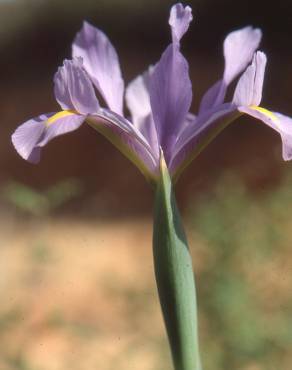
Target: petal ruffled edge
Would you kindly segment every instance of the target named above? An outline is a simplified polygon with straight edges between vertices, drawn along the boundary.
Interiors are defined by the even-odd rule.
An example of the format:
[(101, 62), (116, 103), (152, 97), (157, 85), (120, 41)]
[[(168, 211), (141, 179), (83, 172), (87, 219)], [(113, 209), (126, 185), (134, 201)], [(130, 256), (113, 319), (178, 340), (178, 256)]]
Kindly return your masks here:
[(65, 60), (62, 67), (59, 67), (54, 77), (54, 89), (55, 97), (63, 110), (75, 110), (79, 113), (84, 114), (84, 115), (97, 112), (99, 109), (99, 103), (97, 99), (91, 82), (85, 71), (83, 69), (83, 63), (81, 58), (76, 58), (72, 60)]
[(173, 43), (179, 43), (179, 42), (183, 36), (187, 31), (190, 23), (193, 19), (191, 6), (185, 6), (185, 7), (180, 3), (176, 3), (178, 4), (173, 5), (170, 12), (169, 23), (171, 27), (172, 37)]
[(103, 97), (111, 110), (122, 115), (123, 107), (124, 83), (122, 77), (117, 52), (106, 35), (101, 30), (84, 21), (83, 26), (76, 36), (72, 45), (72, 53), (73, 57), (82, 57), (84, 67), (95, 86)]

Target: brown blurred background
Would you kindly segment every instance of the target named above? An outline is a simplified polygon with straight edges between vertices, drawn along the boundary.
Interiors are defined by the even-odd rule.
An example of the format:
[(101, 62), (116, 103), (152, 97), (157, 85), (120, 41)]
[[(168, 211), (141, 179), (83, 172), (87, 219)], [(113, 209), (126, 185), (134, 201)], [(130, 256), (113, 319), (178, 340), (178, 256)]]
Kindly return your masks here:
[[(1, 213), (0, 267), (3, 272), (0, 288), (3, 304), (0, 313), (0, 370), (99, 369), (116, 369), (118, 360), (120, 369), (167, 369), (170, 365), (152, 276), (151, 233), (152, 191), (134, 166), (102, 137), (85, 125), (80, 130), (57, 139), (45, 148), (39, 165), (28, 164), (17, 155), (10, 142), (10, 135), (19, 124), (40, 113), (54, 111), (57, 106), (53, 95), (52, 76), (65, 57), (70, 58), (70, 45), (83, 20), (88, 20), (108, 35), (118, 52), (123, 75), (126, 83), (157, 61), (170, 40), (168, 17), (171, 1), (95, 0), (72, 1), (42, 0), (1, 0), (0, 5), (0, 69), (1, 79), (0, 96), (2, 119), (0, 142), (0, 199)], [(222, 133), (184, 173), (177, 186), (177, 194), (193, 244), (194, 258), (199, 281), (199, 296), (204, 303), (210, 295), (223, 294), (211, 304), (202, 304), (202, 331), (204, 355), (207, 369), (290, 369), (292, 347), (289, 335), (278, 336), (289, 325), (292, 265), (289, 249), (292, 239), (289, 221), (292, 200), (290, 188), (291, 163), (283, 163), (279, 136), (262, 124), (243, 116)], [(183, 40), (183, 52), (189, 62), (194, 96), (192, 110), (196, 111), (202, 94), (223, 72), (222, 43), (227, 32), (250, 24), (263, 30), (261, 49), (267, 53), (268, 62), (262, 106), (292, 116), (292, 6), (290, 0), (266, 1), (197, 0), (185, 2), (193, 7), (194, 22)], [(257, 295), (264, 301), (253, 318), (257, 324), (264, 311), (268, 315), (258, 334), (251, 331), (252, 321), (237, 338), (237, 319), (248, 315)], [(244, 302), (234, 318), (228, 310), (242, 298), (230, 302), (223, 314), (221, 298), (224, 302), (246, 288), (241, 286), (243, 280), (247, 287), (261, 283)], [(246, 265), (255, 259), (252, 271), (243, 269), (239, 285), (231, 288), (228, 284), (234, 280), (233, 264)], [(247, 244), (252, 250), (261, 249), (265, 261), (245, 248), (240, 256), (231, 254), (229, 246)], [(281, 318), (275, 323), (273, 333), (263, 330), (276, 311)], [(280, 292), (279, 305), (271, 309), (269, 303), (275, 298), (266, 292)], [(156, 318), (155, 330), (149, 330), (149, 315)], [(276, 239), (268, 230), (278, 226)], [(227, 324), (222, 318), (225, 314), (235, 322)], [(285, 285), (276, 271), (285, 272)], [(250, 231), (255, 245), (245, 239)], [(245, 224), (247, 218), (252, 219), (253, 229)], [(221, 280), (223, 288), (211, 285)], [(257, 335), (258, 343), (250, 344)], [(268, 279), (275, 273), (273, 283)], [(231, 272), (227, 279), (224, 271)]]
[[(130, 163), (125, 159), (104, 139), (85, 126), (81, 130), (65, 137), (59, 138), (44, 150), (41, 165), (33, 166), (20, 159), (11, 146), (9, 137), (18, 124), (29, 118), (42, 112), (54, 111), (57, 106), (53, 96), (52, 79), (57, 67), (62, 64), (63, 59), (70, 57), (70, 44), (85, 18), (105, 31), (117, 49), (124, 78), (127, 83), (149, 65), (157, 61), (170, 39), (169, 29), (167, 24), (170, 1), (95, 1), (85, 0), (81, 2), (16, 0), (1, 2), (1, 91), (2, 122), (0, 172), (1, 184), (11, 179), (40, 188), (53, 184), (69, 176), (81, 178), (86, 191), (84, 196), (88, 198), (95, 194), (112, 200), (111, 213), (120, 211), (123, 215), (133, 212), (150, 212), (149, 201), (152, 196), (144, 180)], [(188, 4), (193, 6), (194, 21), (183, 42), (183, 50), (189, 62), (194, 95), (193, 112), (197, 109), (201, 94), (221, 75), (223, 66), (222, 42), (226, 34), (232, 30), (250, 24), (262, 28), (264, 37), (261, 47), (268, 55), (268, 65), (265, 83), (263, 106), (292, 115), (290, 86), (291, 64), (292, 9), (289, 1), (280, 0), (275, 7), (273, 2), (261, 1), (219, 1), (199, 0)], [(179, 185), (179, 193), (191, 194), (213, 182), (223, 169), (231, 167), (243, 172), (253, 184), (262, 186), (275, 181), (281, 171), (287, 168), (287, 164), (282, 164), (279, 137), (261, 124), (243, 117), (218, 138), (185, 173)]]

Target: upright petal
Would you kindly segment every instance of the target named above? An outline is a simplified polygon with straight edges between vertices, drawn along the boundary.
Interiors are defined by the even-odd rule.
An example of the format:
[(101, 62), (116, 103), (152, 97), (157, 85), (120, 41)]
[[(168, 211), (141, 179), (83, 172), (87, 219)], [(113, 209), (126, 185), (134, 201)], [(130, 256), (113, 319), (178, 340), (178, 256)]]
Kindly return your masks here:
[(104, 98), (110, 109), (122, 115), (123, 104), (124, 83), (122, 79), (117, 53), (108, 38), (103, 32), (86, 22), (84, 22), (82, 29), (77, 35), (72, 46), (72, 51), (73, 57), (82, 57), (85, 69), (89, 75), (96, 87)]
[(152, 114), (151, 112), (150, 114), (142, 118), (143, 117), (140, 118), (139, 123), (139, 130), (145, 138), (149, 144), (154, 154), (158, 159), (160, 155), (157, 133)]
[(228, 86), (224, 86), (224, 80), (220, 79), (209, 88), (203, 96), (201, 100), (198, 114), (200, 115), (201, 114), (218, 105), (222, 104), (224, 100), (227, 87)]
[(182, 125), (184, 125), (191, 104), (192, 96), (192, 90), (191, 83), (189, 78), (188, 63), (180, 52), (180, 41), (182, 37), (186, 32), (192, 19), (192, 9), (188, 6), (185, 7), (180, 3), (173, 5), (170, 12), (169, 23), (172, 34), (172, 42), (163, 54), (160, 60), (156, 65), (150, 81), (150, 103), (152, 111), (153, 119), (156, 129), (158, 140), (158, 145), (162, 147), (166, 161), (170, 158), (172, 148), (176, 141), (176, 137), (181, 130)]
[(252, 63), (246, 70), (239, 80), (237, 85), (235, 91), (233, 99), (233, 103), (239, 106), (248, 106), (252, 105), (257, 106), (260, 104), (262, 96), (262, 92), (264, 76), (267, 59), (265, 54), (262, 52), (258, 52), (254, 55)]
[(157, 134), (155, 125), (153, 120), (150, 103), (149, 88), (150, 78), (153, 71), (152, 65), (147, 71), (137, 77), (131, 82), (129, 84), (126, 89), (126, 102), (131, 114), (133, 123), (146, 139), (155, 153), (159, 156), (159, 150)]
[(192, 97), (192, 88), (188, 68), (188, 63), (180, 52), (177, 45), (171, 44), (163, 54), (160, 60), (155, 67), (150, 83), (150, 101), (155, 125), (157, 131), (159, 144), (163, 149), (166, 160), (171, 156), (171, 151), (176, 139), (177, 134), (185, 120), (190, 108)]
[(63, 66), (59, 68), (54, 78), (54, 90), (56, 99), (64, 110), (74, 110), (82, 114), (96, 113), (99, 109), (99, 104), (97, 99), (91, 82), (85, 71), (83, 69), (82, 60), (81, 58), (77, 58), (71, 61), (65, 59)]
[(245, 27), (245, 28), (231, 32), (226, 38), (224, 42), (224, 46), (225, 68), (223, 79), (228, 86), (246, 67), (251, 61), (255, 51), (258, 47), (262, 37), (262, 33), (260, 29), (255, 29), (250, 26)]
[(232, 81), (245, 69), (252, 59), (254, 52), (258, 48), (262, 35), (261, 29), (255, 29), (248, 25), (247, 27), (231, 32), (226, 38), (224, 42), (223, 49), (225, 61), (225, 66), (223, 78), (215, 83), (204, 95), (201, 102), (199, 111), (200, 113), (215, 106), (223, 103), (226, 94), (227, 88)]
[(177, 138), (179, 138), (183, 133), (184, 132), (188, 130), (194, 130), (195, 126), (195, 123), (197, 119), (197, 116), (189, 112), (186, 117), (185, 120), (181, 126), (180, 131), (178, 133)]
[(130, 82), (126, 89), (126, 93), (125, 96), (126, 102), (131, 114), (133, 123), (135, 125), (139, 128), (139, 123), (141, 119), (147, 117), (151, 112), (150, 100), (149, 93), (149, 89), (150, 77), (153, 71), (153, 67), (150, 67), (147, 71), (140, 75)]
[(192, 9), (188, 6), (185, 7), (180, 3), (173, 5), (170, 12), (169, 23), (171, 27), (172, 37), (173, 43), (179, 43), (182, 37), (187, 31), (189, 27), (189, 25), (193, 18), (192, 15)]
[(51, 140), (55, 137), (75, 130), (82, 124), (85, 118), (84, 116), (78, 115), (70, 111), (61, 111), (63, 112), (43, 114), (27, 121), (18, 127), (12, 135), (12, 142), (16, 150), (22, 158), (30, 162), (35, 163), (39, 162), (40, 156), (40, 148), (47, 144)]

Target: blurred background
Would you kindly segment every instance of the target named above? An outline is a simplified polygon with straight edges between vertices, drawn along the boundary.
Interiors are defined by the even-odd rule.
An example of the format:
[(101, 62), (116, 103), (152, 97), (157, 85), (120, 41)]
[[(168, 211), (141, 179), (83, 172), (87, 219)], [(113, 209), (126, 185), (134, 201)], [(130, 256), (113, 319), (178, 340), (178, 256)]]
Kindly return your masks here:
[[(53, 95), (52, 76), (65, 57), (70, 57), (70, 45), (83, 20), (88, 20), (106, 32), (118, 51), (124, 79), (128, 82), (158, 60), (170, 39), (167, 21), (170, 7), (174, 2), (166, 0), (85, 0), (81, 1), (53, 0), (0, 0), (0, 102), (2, 118), (0, 146), (0, 370), (76, 370), (91, 369), (164, 370), (172, 368), (155, 288), (151, 252), (152, 191), (135, 167), (102, 137), (85, 125), (80, 130), (57, 139), (44, 149), (40, 165), (29, 165), (17, 155), (10, 142), (10, 135), (21, 122), (40, 113), (54, 111), (57, 106)], [(198, 288), (201, 346), (205, 370), (291, 370), (292, 359), (292, 165), (282, 161), (280, 137), (264, 125), (243, 116), (222, 133), (183, 174), (177, 186), (177, 197), (184, 217), (192, 251)], [(264, 37), (260, 48), (267, 53), (268, 62), (262, 106), (292, 116), (292, 6), (290, 0), (266, 1), (197, 0), (185, 2), (193, 7), (194, 21), (183, 41), (183, 51), (189, 62), (194, 95), (193, 112), (197, 109), (202, 93), (223, 73), (222, 42), (228, 32), (250, 24), (262, 28)]]

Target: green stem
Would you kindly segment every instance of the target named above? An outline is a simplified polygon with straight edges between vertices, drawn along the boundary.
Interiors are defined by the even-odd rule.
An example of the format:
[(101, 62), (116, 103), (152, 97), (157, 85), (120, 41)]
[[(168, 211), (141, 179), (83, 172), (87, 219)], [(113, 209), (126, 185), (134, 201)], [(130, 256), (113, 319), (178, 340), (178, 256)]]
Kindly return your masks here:
[(162, 158), (160, 172), (160, 178), (157, 184), (154, 215), (153, 240), (153, 247), (155, 274), (161, 306), (167, 331), (169, 341), (175, 370), (201, 370), (197, 330), (197, 310), (195, 286), (191, 258), (182, 224), (180, 215), (178, 211), (170, 177), (167, 168)]

